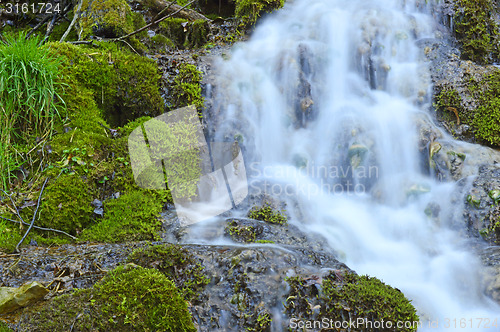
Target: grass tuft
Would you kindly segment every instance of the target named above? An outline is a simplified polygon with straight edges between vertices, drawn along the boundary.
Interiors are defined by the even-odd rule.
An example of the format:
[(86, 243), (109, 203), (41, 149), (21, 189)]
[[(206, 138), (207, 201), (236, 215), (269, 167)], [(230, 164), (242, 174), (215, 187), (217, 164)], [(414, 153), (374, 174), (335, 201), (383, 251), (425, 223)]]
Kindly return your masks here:
[(2, 129), (0, 133), (0, 189), (7, 190), (14, 177), (12, 172), (23, 163), (23, 157), (15, 148), (17, 144), (23, 145), (48, 137), (52, 134), (55, 118), (60, 116), (60, 111), (64, 103), (57, 92), (59, 87), (56, 82), (59, 72), (59, 62), (57, 58), (49, 56), (45, 49), (40, 46), (40, 40), (36, 37), (27, 40), (24, 32), (17, 35), (6, 35), (0, 42), (0, 124)]

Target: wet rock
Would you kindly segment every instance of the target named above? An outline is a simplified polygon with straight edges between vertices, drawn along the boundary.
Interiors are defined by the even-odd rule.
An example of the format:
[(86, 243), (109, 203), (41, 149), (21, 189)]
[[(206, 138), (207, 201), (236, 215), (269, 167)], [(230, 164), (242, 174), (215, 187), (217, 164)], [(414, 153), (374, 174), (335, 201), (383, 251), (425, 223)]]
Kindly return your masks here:
[(19, 288), (3, 287), (0, 288), (0, 315), (12, 312), (22, 307), (28, 306), (44, 298), (49, 291), (41, 284), (35, 281), (25, 284)]
[(436, 178), (441, 181), (457, 181), (466, 177), (478, 174), (480, 167), (484, 165), (491, 165), (500, 163), (500, 151), (491, 148), (452, 139), (444, 133), (437, 127), (425, 115), (418, 115), (413, 119), (418, 131), (419, 149), (421, 156), (421, 164), (423, 170), (435, 175)]
[(490, 269), (488, 276), (486, 278), (486, 293), (494, 300), (498, 303), (500, 303), (500, 267), (498, 267)]
[(500, 190), (500, 165), (485, 165), (479, 168), (479, 174), (468, 187), (465, 179), (460, 182), (466, 188), (464, 196), (465, 205), (463, 214), (469, 228), (476, 236), (480, 235), (490, 242), (500, 244), (500, 226), (498, 222), (500, 215), (500, 206), (498, 203), (497, 191)]
[(489, 296), (495, 301), (500, 304), (500, 246), (487, 246), (481, 245), (478, 253), (482, 260), (483, 264), (487, 267), (485, 270), (484, 277), (485, 293)]

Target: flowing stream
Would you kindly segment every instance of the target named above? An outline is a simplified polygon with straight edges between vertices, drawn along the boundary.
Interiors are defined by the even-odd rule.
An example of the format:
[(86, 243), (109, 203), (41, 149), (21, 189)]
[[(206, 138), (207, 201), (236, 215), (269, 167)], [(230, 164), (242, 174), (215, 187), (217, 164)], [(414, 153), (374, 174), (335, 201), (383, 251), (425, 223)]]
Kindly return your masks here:
[[(480, 262), (467, 248), (467, 243), (456, 230), (459, 207), (451, 199), (456, 186), (452, 183), (439, 183), (430, 176), (428, 163), (419, 150), (414, 118), (424, 117), (431, 102), (431, 85), (428, 65), (424, 59), (424, 49), (417, 47), (419, 39), (435, 38), (436, 23), (425, 1), (411, 0), (295, 0), (287, 2), (282, 10), (263, 19), (249, 41), (236, 45), (228, 60), (221, 60), (217, 68), (219, 89), (212, 95), (214, 109), (219, 112), (217, 135), (220, 140), (237, 139), (242, 141), (246, 152), (245, 159), (251, 180), (269, 183), (267, 194), (280, 196), (299, 206), (302, 215), (292, 215), (292, 221), (310, 233), (319, 232), (339, 254), (339, 258), (358, 273), (374, 276), (403, 291), (416, 307), (423, 323), (419, 331), (462, 331), (483, 329), (490, 332), (482, 319), (495, 319), (500, 311), (499, 307), (483, 294)], [(439, 220), (428, 216), (439, 210)]]

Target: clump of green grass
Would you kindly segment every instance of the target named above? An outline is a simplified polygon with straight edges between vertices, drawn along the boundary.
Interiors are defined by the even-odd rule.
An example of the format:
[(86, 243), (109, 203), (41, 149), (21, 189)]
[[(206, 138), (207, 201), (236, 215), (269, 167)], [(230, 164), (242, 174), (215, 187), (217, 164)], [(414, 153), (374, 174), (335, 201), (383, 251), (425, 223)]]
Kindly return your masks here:
[(41, 46), (38, 38), (27, 39), (25, 33), (15, 35), (6, 35), (0, 42), (0, 123), (1, 128), (0, 135), (0, 189), (7, 190), (12, 177), (12, 171), (22, 163), (22, 158), (18, 153), (14, 153), (16, 144), (24, 144), (50, 136), (54, 126), (54, 119), (58, 117), (64, 103), (58, 93), (59, 86), (56, 82), (59, 71), (59, 62), (57, 58), (49, 56), (45, 49)]

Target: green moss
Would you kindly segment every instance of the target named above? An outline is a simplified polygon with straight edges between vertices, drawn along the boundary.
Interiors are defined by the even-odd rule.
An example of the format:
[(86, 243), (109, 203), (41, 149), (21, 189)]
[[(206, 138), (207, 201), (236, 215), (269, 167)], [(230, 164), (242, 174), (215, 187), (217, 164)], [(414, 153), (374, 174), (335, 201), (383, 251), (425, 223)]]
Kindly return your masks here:
[[(146, 22), (143, 15), (138, 12), (132, 12), (132, 22), (134, 31), (139, 29), (145, 26)], [(148, 31), (144, 30), (135, 35), (139, 38), (147, 38), (148, 36), (147, 32)]]
[(51, 300), (41, 308), (34, 308), (27, 314), (20, 327), (20, 331), (86, 331), (162, 331), (166, 332), (187, 331), (196, 331), (185, 301), (172, 281), (154, 269), (147, 269), (132, 265), (126, 265), (113, 270), (91, 289), (76, 291), (70, 294), (59, 296)]
[(12, 332), (13, 330), (8, 327), (4, 322), (0, 321), (0, 332)]
[(99, 283), (95, 285), (96, 300), (102, 303), (101, 311), (105, 317), (109, 317), (106, 324), (115, 331), (117, 327), (127, 326), (135, 331), (140, 330), (173, 331), (196, 331), (187, 308), (187, 304), (173, 282), (155, 269), (147, 269), (140, 267), (131, 267), (127, 265), (111, 272)]
[(162, 34), (172, 41), (176, 47), (181, 47), (184, 43), (186, 39), (183, 24), (188, 24), (187, 20), (180, 18), (168, 18), (164, 20), (159, 24), (161, 34)]
[(126, 0), (84, 0), (82, 4), (82, 13), (79, 22), (80, 35), (81, 39), (87, 39), (89, 36), (94, 35), (111, 38), (125, 35), (133, 31), (134, 25), (134, 18), (131, 9)]
[[(53, 30), (49, 37), (49, 41), (53, 41), (54, 42), (59, 41), (68, 28), (73, 16), (71, 12), (69, 15), (68, 13), (68, 21), (64, 20), (64, 21), (60, 23), (55, 25)], [(73, 27), (68, 35), (65, 40), (66, 41), (74, 41), (78, 40), (78, 36), (75, 28)]]
[(496, 70), (494, 73), (489, 75), (482, 84), (484, 85), (484, 92), (480, 97), (480, 104), (474, 116), (473, 122), (472, 122), (476, 130), (476, 137), (477, 137), (493, 145), (500, 146), (500, 71)]
[(175, 78), (171, 88), (171, 92), (168, 98), (170, 104), (169, 108), (174, 109), (190, 105), (195, 105), (199, 112), (201, 111), (204, 105), (204, 98), (202, 97), (201, 90), (202, 74), (194, 65), (183, 63), (179, 67), (179, 72)]
[(275, 243), (274, 241), (270, 240), (256, 240), (255, 243), (261, 243), (265, 244), (267, 243), (271, 244)]
[(225, 233), (229, 235), (233, 240), (237, 242), (248, 243), (255, 242), (256, 238), (256, 231), (255, 227), (251, 226), (247, 226), (239, 225), (235, 220), (231, 220), (225, 228)]
[(39, 213), (39, 220), (35, 223), (39, 226), (58, 229), (69, 233), (75, 235), (91, 223), (92, 211), (91, 203), (93, 199), (92, 194), (88, 189), (81, 177), (74, 175), (61, 174), (60, 176), (50, 182), (44, 192), (44, 199), (41, 205)]
[[(318, 320), (326, 319), (335, 321), (339, 321), (363, 319), (369, 322), (392, 322), (393, 328), (386, 331), (416, 331), (419, 324), (419, 319), (414, 308), (411, 303), (400, 291), (385, 284), (376, 278), (365, 276), (361, 276), (348, 272), (342, 275), (338, 272), (332, 272), (323, 279), (320, 293), (309, 278), (305, 279), (299, 276), (285, 279), (290, 287), (285, 303), (285, 312), (291, 317), (307, 320), (313, 319)], [(413, 322), (411, 327), (396, 328), (398, 322)], [(319, 315), (313, 314), (312, 308), (317, 305), (321, 307)]]
[(253, 207), (249, 212), (248, 217), (254, 219), (263, 221), (274, 224), (278, 224), (283, 225), (287, 223), (287, 217), (280, 211), (275, 211), (268, 203), (260, 207)]
[(168, 38), (162, 34), (158, 34), (151, 38), (151, 44), (150, 48), (154, 49), (156, 52), (161, 53), (165, 53), (166, 49), (166, 48), (171, 49), (175, 48), (175, 44)]
[[(17, 244), (21, 239), (22, 235), (19, 229), (19, 225), (11, 222), (0, 219), (0, 250), (7, 252), (13, 252)], [(15, 220), (17, 219), (9, 218)]]
[(146, 267), (154, 267), (164, 274), (170, 279), (174, 281), (176, 285), (183, 295), (186, 300), (192, 302), (198, 302), (200, 291), (210, 282), (210, 278), (206, 274), (202, 265), (189, 251), (179, 246), (171, 244), (165, 244), (163, 245), (156, 245), (135, 250), (129, 257), (127, 261)]
[(268, 13), (283, 7), (284, 3), (284, 0), (236, 0), (235, 16), (242, 20), (244, 25), (251, 25), (255, 24), (258, 18), (264, 13)]
[(199, 48), (203, 46), (207, 42), (208, 38), (209, 29), (210, 29), (208, 22), (204, 20), (197, 20), (189, 24), (186, 39), (184, 43), (184, 48)]
[(197, 20), (193, 22), (190, 22), (185, 19), (179, 18), (168, 18), (160, 23), (160, 32), (165, 36), (172, 41), (175, 47), (183, 49), (190, 48), (198, 48), (203, 46), (207, 40), (210, 27), (205, 20)]
[[(48, 46), (51, 53), (64, 57), (65, 81), (68, 85), (68, 95), (79, 93), (73, 99), (75, 108), (80, 106), (77, 102), (85, 102), (92, 111), (92, 115), (96, 113), (95, 108), (89, 101), (87, 97), (91, 93), (98, 109), (102, 109), (101, 116), (114, 126), (125, 124), (129, 121), (141, 116), (157, 116), (164, 110), (164, 104), (159, 92), (158, 84), (160, 77), (157, 66), (153, 60), (124, 51), (119, 50), (115, 44), (109, 43), (100, 43), (98, 48), (83, 46), (77, 46), (66, 43), (49, 43)], [(83, 91), (84, 100), (78, 95)]]
[(80, 239), (112, 243), (117, 242), (148, 240), (158, 240), (161, 227), (161, 222), (159, 218), (163, 203), (157, 200), (155, 196), (146, 191), (136, 190), (124, 194), (117, 199), (114, 199), (104, 202), (104, 217), (91, 227), (83, 231)]
[[(415, 309), (402, 292), (383, 283), (379, 279), (367, 276), (360, 276), (353, 274), (346, 274), (341, 279), (333, 272), (329, 276), (323, 279), (321, 296), (326, 305), (321, 308), (322, 315), (331, 319), (337, 320), (341, 320), (345, 317), (349, 317), (354, 321), (359, 318), (366, 319), (373, 322), (388, 321), (392, 321), (394, 328), (398, 322), (419, 322)], [(415, 323), (415, 328), (401, 328), (396, 331), (416, 331), (417, 324)]]
[(488, 63), (493, 58), (498, 55), (498, 26), (492, 16), (496, 5), (490, 0), (455, 0), (456, 7), (454, 19), (456, 23), (455, 31), (458, 39), (462, 45), (462, 53), (465, 58), (480, 63)]

